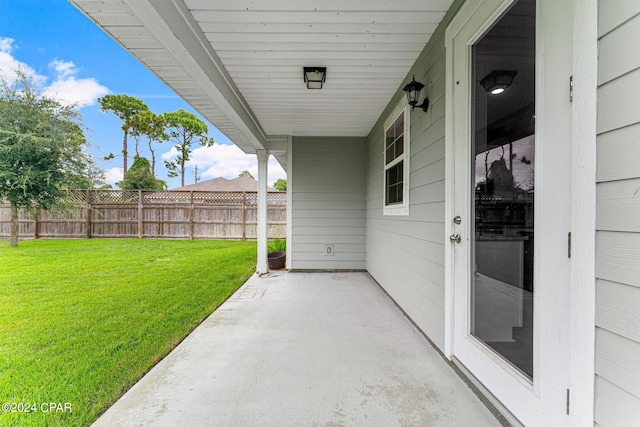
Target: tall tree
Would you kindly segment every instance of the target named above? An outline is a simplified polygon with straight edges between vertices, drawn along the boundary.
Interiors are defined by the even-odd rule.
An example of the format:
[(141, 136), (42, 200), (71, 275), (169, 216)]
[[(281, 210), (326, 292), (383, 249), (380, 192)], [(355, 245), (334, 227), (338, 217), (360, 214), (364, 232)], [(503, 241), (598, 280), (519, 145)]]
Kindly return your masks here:
[(164, 116), (156, 114), (149, 110), (144, 110), (131, 117), (128, 123), (131, 134), (136, 140), (136, 155), (139, 156), (138, 148), (139, 138), (143, 136), (147, 138), (148, 147), (151, 155), (151, 171), (155, 176), (156, 155), (153, 143), (161, 143), (168, 140), (168, 136), (166, 133), (166, 122)]
[(165, 161), (169, 177), (181, 176), (181, 185), (184, 186), (185, 166), (193, 150), (193, 145), (196, 144), (203, 146), (212, 146), (214, 142), (212, 138), (208, 137), (208, 126), (194, 114), (181, 109), (174, 112), (164, 113), (166, 124), (167, 133), (170, 140), (174, 142), (178, 155), (174, 161)]
[(167, 185), (164, 181), (156, 179), (153, 173), (152, 173), (149, 161), (145, 157), (136, 156), (130, 169), (125, 174), (123, 181), (117, 183), (118, 187), (124, 190), (163, 190), (167, 189)]
[(11, 246), (18, 247), (18, 209), (23, 208), (34, 214), (37, 209), (50, 210), (64, 203), (64, 190), (81, 186), (94, 186), (99, 183), (99, 173), (90, 156), (83, 151), (86, 142), (80, 126), (76, 123), (80, 118), (79, 114), (73, 110), (72, 106), (66, 106), (54, 98), (44, 95), (23, 69), (14, 70), (18, 78), (12, 82), (0, 74), (0, 199), (5, 199), (11, 204)]
[(142, 111), (149, 110), (148, 106), (140, 99), (124, 94), (120, 94), (114, 95), (110, 94), (97, 99), (103, 111), (111, 111), (123, 121), (122, 128), (124, 134), (123, 141), (123, 147), (122, 151), (123, 159), (123, 174), (127, 172), (128, 140), (128, 135), (130, 127), (129, 122), (132, 117)]

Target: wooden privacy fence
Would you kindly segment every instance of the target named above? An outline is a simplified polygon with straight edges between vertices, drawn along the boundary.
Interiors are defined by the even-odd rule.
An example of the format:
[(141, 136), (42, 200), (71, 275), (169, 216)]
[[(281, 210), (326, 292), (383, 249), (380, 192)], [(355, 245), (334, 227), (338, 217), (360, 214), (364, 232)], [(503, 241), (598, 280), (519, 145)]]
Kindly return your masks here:
[[(19, 211), (19, 237), (24, 238), (77, 238), (116, 237), (200, 239), (228, 239), (255, 240), (257, 236), (257, 192), (155, 191), (127, 190), (88, 190), (70, 192), (69, 197), (72, 201), (72, 208), (60, 213), (42, 211), (35, 217), (22, 210)], [(286, 192), (268, 192), (268, 238), (286, 238)], [(4, 202), (0, 207), (0, 237), (10, 237), (10, 205)]]

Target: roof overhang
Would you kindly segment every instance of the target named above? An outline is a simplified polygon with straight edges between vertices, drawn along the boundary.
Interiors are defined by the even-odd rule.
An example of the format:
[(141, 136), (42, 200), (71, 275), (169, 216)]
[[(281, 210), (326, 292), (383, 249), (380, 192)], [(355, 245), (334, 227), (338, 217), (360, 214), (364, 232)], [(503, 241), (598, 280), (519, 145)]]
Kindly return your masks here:
[[(87, 0), (69, 0), (80, 10), (161, 79), (247, 154), (266, 148), (286, 167), (286, 136), (367, 136), (387, 104), (404, 84), (406, 76), (450, 6), (453, 0), (327, 0), (315, 2), (295, 0)], [(303, 66), (327, 66), (327, 79), (322, 90), (307, 90), (303, 78)]]

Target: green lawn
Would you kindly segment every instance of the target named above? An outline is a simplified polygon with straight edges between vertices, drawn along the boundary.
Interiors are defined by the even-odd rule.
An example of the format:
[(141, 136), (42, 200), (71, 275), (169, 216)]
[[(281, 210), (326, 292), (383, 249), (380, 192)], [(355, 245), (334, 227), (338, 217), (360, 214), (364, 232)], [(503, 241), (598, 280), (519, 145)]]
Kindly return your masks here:
[[(256, 244), (251, 242), (108, 239), (87, 240), (41, 240), (21, 243), (17, 249), (11, 249), (6, 241), (0, 241), (0, 403), (15, 403), (14, 407), (4, 405), (0, 414), (0, 425), (89, 425), (241, 285), (255, 270)], [(23, 410), (26, 402), (31, 413), (11, 413), (6, 410)]]

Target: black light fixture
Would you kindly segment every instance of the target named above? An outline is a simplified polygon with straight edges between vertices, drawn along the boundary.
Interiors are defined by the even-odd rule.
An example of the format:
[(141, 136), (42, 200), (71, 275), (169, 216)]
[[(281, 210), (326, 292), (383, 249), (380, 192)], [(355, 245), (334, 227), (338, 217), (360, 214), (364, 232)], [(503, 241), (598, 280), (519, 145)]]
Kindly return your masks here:
[(421, 105), (417, 105), (419, 100), (421, 90), (425, 87), (425, 85), (415, 80), (415, 76), (414, 75), (412, 81), (406, 85), (403, 89), (407, 95), (407, 101), (409, 105), (411, 105), (413, 111), (415, 107), (422, 108), (426, 112), (429, 106), (429, 98), (425, 97)]
[(487, 92), (495, 95), (499, 94), (503, 92), (511, 85), (513, 81), (515, 76), (517, 75), (517, 71), (501, 70), (494, 70), (482, 79), (480, 83)]
[(324, 83), (326, 79), (326, 67), (304, 67), (304, 81), (308, 89), (322, 89)]

